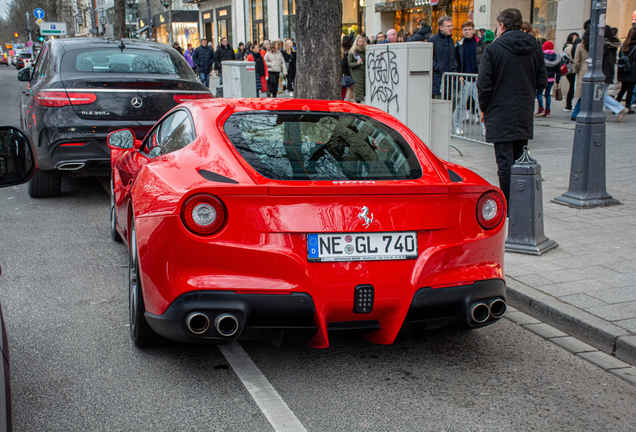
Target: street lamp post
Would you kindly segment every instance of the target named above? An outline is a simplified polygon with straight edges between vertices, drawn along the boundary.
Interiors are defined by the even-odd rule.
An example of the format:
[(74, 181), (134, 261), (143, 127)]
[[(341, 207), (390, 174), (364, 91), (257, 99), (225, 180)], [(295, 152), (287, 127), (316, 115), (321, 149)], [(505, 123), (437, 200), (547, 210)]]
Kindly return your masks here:
[(99, 23), (102, 27), (102, 29), (101, 33), (104, 34), (105, 32), (105, 26), (107, 22), (107, 20), (102, 11), (101, 15), (99, 17)]
[(168, 8), (168, 43), (171, 47), (173, 43), (172, 26), (172, 0), (162, 0), (162, 3), (167, 10)]
[(606, 190), (606, 132), (605, 117), (603, 112), (605, 85), (605, 77), (602, 71), (602, 63), (607, 0), (591, 0), (591, 20), (589, 46), (589, 61), (590, 65), (582, 83), (581, 112), (577, 117), (577, 121), (573, 145), (569, 186), (568, 191), (552, 201), (556, 203), (580, 209), (620, 204), (619, 200), (613, 198)]
[[(129, 30), (129, 38), (132, 38), (134, 30), (132, 22), (132, 14), (133, 13), (129, 14), (129, 26), (128, 24)], [(132, 10), (136, 2), (136, 0), (126, 0), (127, 5), (130, 10)]]

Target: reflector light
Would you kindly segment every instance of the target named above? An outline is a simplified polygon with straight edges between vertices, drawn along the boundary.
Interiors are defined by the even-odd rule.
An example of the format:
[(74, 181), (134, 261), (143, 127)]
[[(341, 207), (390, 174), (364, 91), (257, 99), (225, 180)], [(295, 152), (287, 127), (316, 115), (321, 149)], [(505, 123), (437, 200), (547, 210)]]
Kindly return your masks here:
[(478, 222), (483, 229), (492, 229), (499, 225), (503, 219), (505, 214), (504, 200), (500, 193), (493, 191), (489, 191), (482, 195), (478, 201), (476, 210)]
[(87, 144), (85, 143), (64, 143), (59, 145), (61, 146), (59, 147), (68, 147), (83, 146)]
[(220, 200), (212, 195), (204, 194), (197, 194), (187, 199), (182, 206), (181, 215), (182, 222), (187, 229), (196, 234), (201, 235), (210, 235), (218, 231), (224, 223), (226, 216), (225, 208)]

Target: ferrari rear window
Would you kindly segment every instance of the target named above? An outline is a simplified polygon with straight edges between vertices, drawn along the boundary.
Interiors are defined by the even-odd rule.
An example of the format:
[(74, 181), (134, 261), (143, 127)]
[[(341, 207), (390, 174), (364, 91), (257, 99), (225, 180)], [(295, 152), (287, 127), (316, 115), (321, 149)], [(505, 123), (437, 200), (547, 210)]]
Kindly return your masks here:
[(406, 141), (398, 132), (367, 116), (346, 113), (268, 112), (236, 113), (229, 117), (224, 126), (225, 133), (243, 158), (260, 174), (267, 178), (279, 180), (402, 180), (420, 178), (422, 174), (421, 167), (414, 152)]

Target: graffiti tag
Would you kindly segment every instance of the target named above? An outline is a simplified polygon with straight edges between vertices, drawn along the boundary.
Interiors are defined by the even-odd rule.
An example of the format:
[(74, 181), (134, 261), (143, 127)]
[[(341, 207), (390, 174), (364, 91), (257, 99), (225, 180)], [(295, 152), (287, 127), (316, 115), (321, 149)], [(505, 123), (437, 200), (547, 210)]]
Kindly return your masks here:
[(376, 99), (386, 104), (386, 111), (390, 114), (390, 107), (393, 102), (398, 113), (399, 111), (399, 102), (396, 88), (399, 83), (399, 76), (397, 63), (395, 61), (397, 55), (387, 47), (386, 51), (381, 51), (369, 52), (367, 56), (368, 68), (368, 78), (370, 83), (371, 95), (371, 103)]

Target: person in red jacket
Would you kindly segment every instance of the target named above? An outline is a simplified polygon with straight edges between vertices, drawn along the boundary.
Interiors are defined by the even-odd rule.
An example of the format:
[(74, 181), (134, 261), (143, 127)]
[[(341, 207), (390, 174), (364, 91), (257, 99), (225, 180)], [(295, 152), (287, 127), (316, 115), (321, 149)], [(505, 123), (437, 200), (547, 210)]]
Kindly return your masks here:
[(251, 61), (255, 62), (256, 82), (257, 97), (260, 97), (260, 91), (267, 91), (267, 81), (269, 76), (268, 72), (267, 67), (260, 52), (259, 47), (256, 43), (252, 47), (252, 53), (247, 56), (247, 61)]

